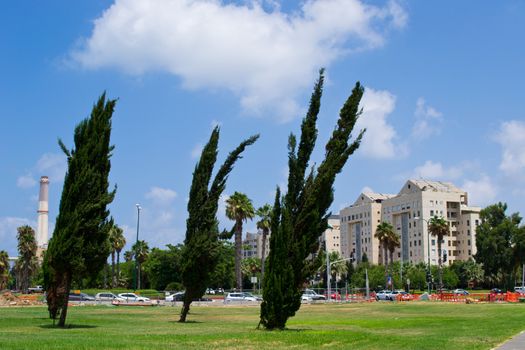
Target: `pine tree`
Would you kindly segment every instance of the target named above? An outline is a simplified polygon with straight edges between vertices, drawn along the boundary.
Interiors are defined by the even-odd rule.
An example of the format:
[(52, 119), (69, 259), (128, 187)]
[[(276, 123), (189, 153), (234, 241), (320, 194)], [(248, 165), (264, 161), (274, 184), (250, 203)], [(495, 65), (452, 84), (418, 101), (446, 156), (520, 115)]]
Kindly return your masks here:
[(348, 158), (359, 147), (364, 130), (349, 144), (351, 133), (360, 114), (359, 105), (364, 90), (358, 82), (340, 112), (338, 123), (325, 147), (325, 158), (317, 169), (312, 168), (305, 178), (312, 152), (315, 146), (317, 135), (316, 122), (320, 107), (325, 70), (321, 70), (311, 98), (308, 112), (301, 125), (301, 136), (298, 149), (295, 135), (290, 135), (288, 145), (289, 170), (288, 183), (288, 190), (282, 202), (276, 199), (274, 210), (268, 267), (264, 283), (264, 301), (261, 305), (261, 324), (267, 329), (283, 329), (289, 317), (293, 317), (300, 306), (302, 288), (307, 279), (315, 270), (313, 262), (307, 260), (308, 256), (319, 249), (318, 237), (327, 229), (328, 210), (333, 200), (333, 184), (336, 176), (342, 169)]
[(68, 162), (68, 169), (65, 177), (55, 229), (44, 258), (44, 283), (47, 293), (48, 310), (51, 318), (55, 320), (60, 317), (58, 325), (62, 327), (65, 325), (69, 292), (73, 282), (85, 278), (94, 278), (104, 267), (110, 251), (108, 235), (113, 223), (108, 217), (107, 205), (111, 203), (116, 191), (108, 191), (109, 186), (110, 158), (114, 147), (110, 145), (111, 127), (111, 120), (116, 100), (107, 100), (104, 93), (93, 107), (90, 117), (85, 119), (76, 126), (74, 134), (75, 149), (68, 150), (63, 142), (59, 140), (59, 145), (66, 155)]
[(186, 292), (179, 322), (185, 322), (192, 300), (200, 297), (204, 294), (212, 272), (217, 263), (219, 250), (218, 231), (218, 222), (216, 216), (220, 195), (223, 193), (228, 175), (246, 147), (254, 143), (260, 137), (256, 135), (244, 141), (233, 151), (229, 155), (217, 173), (213, 181), (211, 182), (212, 173), (216, 161), (220, 129), (216, 127), (213, 131), (208, 142), (202, 151), (200, 159), (195, 168), (189, 196), (188, 207), (187, 231), (182, 252), (182, 279)]

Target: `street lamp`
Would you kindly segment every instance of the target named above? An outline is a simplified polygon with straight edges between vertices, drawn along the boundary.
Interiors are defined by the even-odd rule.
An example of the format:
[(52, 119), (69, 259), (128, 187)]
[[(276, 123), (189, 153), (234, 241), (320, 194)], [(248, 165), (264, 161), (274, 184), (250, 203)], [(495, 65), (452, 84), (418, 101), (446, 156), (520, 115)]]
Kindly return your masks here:
[[(139, 231), (140, 215), (141, 206), (137, 202), (136, 206), (137, 210), (137, 225), (136, 238), (136, 242), (135, 247), (138, 248)], [(138, 284), (138, 257), (135, 251), (135, 264), (134, 283), (134, 288), (136, 291)]]
[(425, 219), (422, 217), (416, 217), (418, 216), (414, 217), (414, 220), (418, 220), (426, 222), (427, 226), (427, 242), (428, 270), (427, 280), (428, 292), (429, 296), (430, 294), (430, 286), (431, 282), (430, 275), (431, 275), (430, 270), (431, 272), (430, 263), (430, 236), (429, 225), (429, 221)]

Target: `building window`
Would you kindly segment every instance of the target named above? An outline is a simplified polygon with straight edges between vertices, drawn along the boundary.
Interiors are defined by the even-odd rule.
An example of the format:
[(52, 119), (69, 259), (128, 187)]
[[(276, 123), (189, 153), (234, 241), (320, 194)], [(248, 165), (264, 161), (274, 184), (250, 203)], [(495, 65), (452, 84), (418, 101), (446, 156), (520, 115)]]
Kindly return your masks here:
[(436, 245), (435, 244), (435, 240), (433, 238), (431, 241), (432, 246)]
[(470, 226), (470, 220), (467, 220), (467, 226)]
[(471, 243), (471, 240), (468, 240), (468, 244), (470, 247)]
[(434, 215), (434, 210), (430, 210), (430, 216), (433, 217)]

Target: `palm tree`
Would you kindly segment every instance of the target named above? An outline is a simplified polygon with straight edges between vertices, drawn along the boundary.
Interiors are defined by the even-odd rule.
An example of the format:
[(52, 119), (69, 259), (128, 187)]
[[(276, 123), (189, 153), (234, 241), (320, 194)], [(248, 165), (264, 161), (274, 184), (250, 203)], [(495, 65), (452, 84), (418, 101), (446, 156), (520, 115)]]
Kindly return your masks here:
[(9, 277), (9, 267), (8, 253), (4, 250), (0, 251), (0, 291), (7, 288), (7, 285)]
[(37, 248), (37, 244), (35, 238), (35, 231), (29, 226), (25, 225), (17, 228), (18, 234), (17, 236), (18, 240), (18, 244), (19, 258), (16, 263), (15, 268), (17, 272), (17, 278), (19, 285), (21, 291), (27, 293), (33, 276), (38, 268), (38, 264), (36, 256)]
[(137, 268), (137, 289), (141, 289), (141, 268), (142, 264), (147, 258), (149, 254), (149, 247), (147, 243), (143, 240), (140, 240), (134, 244), (132, 248), (132, 250), (138, 265)]
[(264, 281), (265, 258), (266, 254), (266, 243), (269, 231), (270, 231), (271, 218), (272, 210), (272, 205), (266, 204), (261, 207), (257, 209), (256, 214), (260, 219), (257, 223), (257, 228), (262, 231), (262, 247), (261, 270), (261, 280)]
[(117, 286), (121, 285), (120, 284), (120, 254), (122, 250), (126, 244), (126, 240), (124, 236), (122, 228), (118, 228), (117, 235), (114, 247), (117, 254), (117, 271), (116, 276)]
[[(125, 239), (123, 235), (123, 230), (119, 227), (117, 225), (113, 225), (109, 232), (109, 236), (108, 238), (110, 242), (111, 250), (111, 259), (112, 263), (111, 278), (112, 283), (111, 284), (113, 289), (118, 283), (120, 270), (118, 265), (119, 263), (119, 256), (120, 252), (125, 244)], [(117, 272), (115, 275), (115, 255), (117, 252)]]
[(388, 250), (390, 254), (390, 261), (392, 264), (393, 260), (393, 254), (396, 248), (399, 248), (401, 245), (400, 238), (398, 234), (396, 234), (393, 230), (391, 231), (390, 231), (386, 237), (386, 244), (388, 248)]
[(394, 228), (393, 227), (390, 223), (386, 222), (382, 222), (377, 226), (376, 231), (374, 237), (378, 239), (379, 241), (379, 245), (380, 249), (383, 248), (383, 257), (385, 268), (386, 269), (388, 265), (388, 257), (387, 252), (388, 248), (387, 243), (387, 238), (390, 234), (394, 232)]
[(437, 237), (438, 254), (439, 276), (439, 288), (441, 291), (443, 286), (442, 281), (442, 274), (443, 276), (442, 267), (442, 252), (441, 247), (443, 239), (446, 236), (450, 233), (450, 228), (448, 222), (442, 217), (433, 216), (429, 222), (428, 229), (431, 235)]
[(236, 287), (238, 290), (242, 290), (242, 273), (241, 269), (242, 251), (242, 236), (243, 222), (253, 218), (256, 215), (251, 201), (244, 193), (236, 192), (226, 200), (226, 216), (231, 220), (235, 220), (235, 265)]
[(124, 252), (124, 258), (126, 262), (131, 262), (133, 260), (134, 254), (132, 250), (131, 250)]

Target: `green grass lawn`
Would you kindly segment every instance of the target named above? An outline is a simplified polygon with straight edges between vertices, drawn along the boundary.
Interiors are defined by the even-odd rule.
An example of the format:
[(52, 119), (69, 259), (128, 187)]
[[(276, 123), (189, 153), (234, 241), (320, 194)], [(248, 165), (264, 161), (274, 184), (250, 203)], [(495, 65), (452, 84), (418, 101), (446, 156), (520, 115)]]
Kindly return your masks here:
[(177, 324), (179, 307), (159, 307), (131, 308), (103, 306), (79, 306), (69, 308), (68, 329), (53, 328), (45, 307), (24, 307), (0, 308), (0, 349), (185, 349), (189, 348), (208, 349), (311, 349), (315, 348), (342, 349), (490, 349), (521, 331), (525, 329), (525, 304), (465, 304), (415, 303), (383, 303), (328, 305), (303, 305), (297, 315), (288, 322), (288, 330), (272, 332), (257, 330), (259, 307), (193, 307), (187, 324)]

